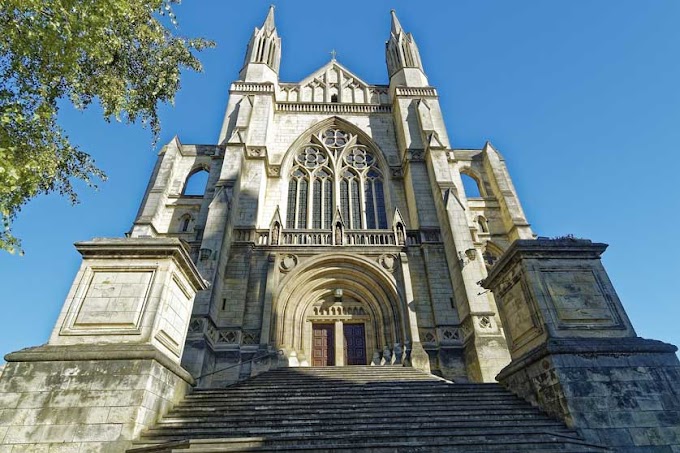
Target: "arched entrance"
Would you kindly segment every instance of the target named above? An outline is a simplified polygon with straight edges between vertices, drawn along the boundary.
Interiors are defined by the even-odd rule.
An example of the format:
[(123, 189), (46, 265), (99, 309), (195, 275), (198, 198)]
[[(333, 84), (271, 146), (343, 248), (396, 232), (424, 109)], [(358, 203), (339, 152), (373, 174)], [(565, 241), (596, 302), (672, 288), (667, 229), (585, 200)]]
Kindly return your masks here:
[(333, 253), (316, 257), (296, 268), (282, 280), (275, 297), (272, 314), (273, 338), (278, 348), (284, 350), (290, 366), (339, 366), (343, 365), (390, 364), (401, 361), (405, 342), (408, 338), (402, 301), (394, 276), (385, 271), (368, 259), (354, 255)]

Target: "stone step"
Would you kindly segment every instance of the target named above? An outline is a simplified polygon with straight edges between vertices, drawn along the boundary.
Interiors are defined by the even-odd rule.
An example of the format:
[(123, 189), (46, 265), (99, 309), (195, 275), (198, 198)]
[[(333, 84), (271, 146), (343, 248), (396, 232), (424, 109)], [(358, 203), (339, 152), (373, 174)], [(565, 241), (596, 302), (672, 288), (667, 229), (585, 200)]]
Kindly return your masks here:
[(177, 407), (205, 407), (273, 409), (279, 407), (305, 407), (311, 403), (324, 404), (329, 404), (335, 407), (380, 407), (403, 408), (407, 410), (417, 404), (434, 409), (438, 407), (454, 407), (461, 410), (470, 409), (493, 409), (501, 407), (533, 407), (528, 403), (519, 399), (509, 399), (503, 402), (493, 401), (457, 400), (451, 399), (451, 401), (443, 398), (439, 401), (421, 401), (417, 395), (408, 395), (393, 401), (378, 401), (371, 399), (331, 397), (322, 397), (316, 398), (312, 396), (300, 397), (292, 397), (284, 399), (263, 398), (243, 399), (228, 398), (224, 400), (207, 401), (187, 403), (183, 403)]
[[(430, 421), (434, 418), (444, 418), (448, 421), (457, 423), (457, 426), (478, 425), (482, 422), (491, 424), (508, 422), (512, 424), (519, 423), (531, 424), (537, 421), (542, 422), (549, 421), (560, 424), (561, 423), (541, 413), (529, 413), (491, 414), (484, 416), (474, 414), (460, 415), (454, 412), (446, 413), (438, 413), (420, 412), (405, 414), (401, 412), (389, 413), (355, 413), (337, 414), (332, 412), (318, 413), (310, 411), (306, 414), (298, 414), (307, 416), (310, 418), (289, 418), (283, 419), (279, 416), (270, 414), (258, 414), (255, 419), (260, 426), (277, 425), (308, 424), (321, 424), (344, 419), (343, 416), (349, 416), (358, 423), (394, 423), (423, 422)], [(218, 418), (213, 414), (201, 416), (191, 416), (187, 415), (177, 416), (171, 413), (158, 422), (157, 427), (202, 425), (207, 426), (236, 426), (243, 425), (252, 426), (255, 421), (252, 417), (245, 417), (234, 414), (221, 414)]]
[(259, 399), (274, 398), (278, 399), (287, 398), (332, 398), (339, 397), (360, 399), (375, 398), (388, 401), (403, 398), (407, 398), (415, 394), (436, 398), (445, 398), (453, 400), (468, 401), (472, 400), (481, 401), (502, 401), (519, 400), (516, 396), (507, 392), (467, 394), (449, 391), (445, 388), (441, 389), (433, 388), (416, 388), (407, 390), (391, 391), (360, 389), (332, 390), (306, 390), (284, 389), (277, 391), (247, 391), (208, 395), (203, 396), (187, 395), (185, 401), (197, 404), (212, 401), (224, 401), (238, 399), (261, 398)]
[(223, 389), (196, 389), (158, 423), (146, 432), (135, 446), (137, 451), (189, 453), (227, 451), (275, 451), (428, 452), (535, 451), (539, 452), (576, 451), (602, 451), (580, 441), (576, 434), (560, 421), (554, 420), (496, 384), (455, 384), (412, 369), (400, 367), (324, 367), (274, 370)]
[(473, 411), (467, 411), (463, 412), (448, 408), (433, 411), (420, 408), (415, 408), (407, 412), (400, 410), (382, 410), (378, 408), (366, 410), (358, 406), (350, 409), (339, 410), (327, 409), (317, 410), (313, 408), (299, 409), (292, 411), (245, 410), (237, 411), (213, 409), (195, 410), (190, 408), (183, 410), (170, 412), (166, 417), (177, 419), (191, 418), (210, 419), (218, 418), (247, 420), (256, 423), (262, 416), (280, 420), (293, 417), (302, 418), (316, 417), (340, 420), (349, 417), (359, 418), (378, 417), (426, 416), (437, 417), (447, 417), (455, 420), (462, 419), (471, 419), (483, 421), (499, 417), (503, 418), (516, 417), (534, 417), (538, 419), (553, 419), (538, 411), (526, 409), (512, 409), (500, 408), (494, 411), (477, 412)]
[(359, 432), (372, 431), (378, 429), (388, 431), (396, 426), (401, 430), (433, 429), (446, 429), (450, 433), (464, 433), (491, 432), (497, 429), (519, 428), (524, 429), (534, 429), (539, 428), (555, 432), (566, 432), (570, 431), (561, 423), (553, 420), (505, 420), (485, 421), (481, 429), (479, 422), (467, 422), (429, 419), (411, 420), (405, 417), (400, 420), (382, 420), (378, 419), (368, 420), (340, 420), (330, 424), (326, 421), (310, 420), (271, 421), (267, 423), (258, 420), (257, 425), (249, 424), (237, 424), (208, 422), (190, 423), (160, 423), (146, 433), (151, 436), (177, 436), (188, 437), (184, 434), (189, 434), (193, 437), (201, 433), (206, 433), (214, 435), (225, 433), (229, 435), (256, 435), (285, 433), (293, 431), (297, 434), (308, 433), (312, 435), (329, 431), (336, 432)]
[(299, 393), (313, 391), (318, 394), (327, 393), (336, 393), (340, 391), (369, 392), (397, 392), (402, 391), (406, 392), (412, 389), (427, 390), (462, 395), (509, 395), (507, 391), (501, 388), (493, 389), (484, 388), (480, 389), (458, 388), (456, 384), (428, 383), (424, 384), (408, 385), (401, 383), (379, 384), (325, 385), (320, 388), (317, 380), (315, 385), (304, 386), (293, 382), (283, 385), (273, 385), (259, 386), (253, 385), (248, 387), (230, 388), (219, 391), (208, 392), (204, 391), (195, 391), (186, 397), (194, 399), (217, 397), (224, 395), (256, 393), (265, 394)]
[(551, 432), (568, 434), (573, 432), (563, 425), (555, 422), (535, 423), (531, 425), (499, 426), (492, 425), (467, 427), (459, 427), (455, 423), (437, 422), (433, 421), (422, 423), (405, 423), (396, 427), (389, 423), (372, 423), (343, 425), (337, 424), (318, 426), (298, 426), (294, 428), (289, 426), (269, 427), (255, 426), (236, 429), (232, 427), (225, 429), (201, 427), (174, 427), (165, 429), (157, 427), (149, 429), (143, 437), (163, 438), (173, 440), (188, 437), (193, 439), (217, 437), (232, 437), (271, 436), (279, 441), (291, 438), (311, 440), (320, 435), (337, 436), (343, 436), (347, 438), (362, 438), (379, 430), (380, 434), (401, 437), (418, 437), (427, 436), (434, 432), (441, 433), (443, 429), (448, 436), (480, 436), (500, 433), (513, 435), (518, 431), (525, 433), (539, 433)]
[[(518, 452), (531, 450), (545, 452), (550, 450), (557, 451), (572, 451), (587, 452), (608, 450), (581, 441), (572, 434), (522, 429), (509, 430), (478, 434), (467, 433), (458, 435), (436, 431), (424, 430), (408, 433), (401, 432), (396, 438), (392, 432), (372, 432), (369, 438), (365, 436), (349, 437), (344, 433), (321, 433), (315, 436), (300, 436), (295, 434), (273, 437), (254, 436), (205, 439), (194, 439), (183, 444), (190, 447), (189, 452), (246, 451), (293, 451), (297, 450), (336, 451), (341, 448), (354, 451), (358, 449), (393, 448), (386, 451), (455, 451), (476, 452), (491, 451)], [(149, 443), (144, 444), (142, 440), (136, 446), (149, 448)], [(129, 452), (141, 453), (141, 449), (129, 450)], [(169, 450), (164, 451), (177, 451), (187, 452), (187, 450)]]

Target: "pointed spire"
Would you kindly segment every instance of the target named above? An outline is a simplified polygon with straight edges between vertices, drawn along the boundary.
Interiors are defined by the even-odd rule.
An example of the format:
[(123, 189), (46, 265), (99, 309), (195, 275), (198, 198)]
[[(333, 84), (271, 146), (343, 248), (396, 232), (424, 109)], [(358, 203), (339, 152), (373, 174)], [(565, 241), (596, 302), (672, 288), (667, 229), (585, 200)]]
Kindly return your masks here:
[[(271, 5), (261, 28), (256, 27), (250, 40), (246, 53), (244, 67), (241, 71), (240, 76), (241, 80), (260, 82), (268, 81), (272, 82), (277, 81), (280, 62), (281, 42), (277, 32), (274, 17), (274, 5)], [(269, 67), (266, 70), (261, 67), (257, 69), (253, 66), (263, 64)]]
[(396, 15), (396, 12), (393, 8), (390, 13), (391, 13), (391, 33), (395, 36), (400, 35), (398, 34), (403, 33), (403, 29)]
[[(418, 50), (412, 35), (405, 32), (396, 15), (395, 10), (391, 10), (391, 30), (389, 39), (386, 43), (386, 55), (388, 71), (390, 78), (401, 71), (407, 68), (414, 68), (420, 71), (424, 79), (417, 83), (423, 85), (427, 85), (424, 74)], [(410, 83), (403, 83), (405, 81), (398, 83), (407, 85)]]
[(268, 13), (264, 22), (262, 26), (262, 29), (267, 30), (265, 31), (270, 32), (275, 29), (274, 14), (275, 7), (272, 3), (269, 8)]

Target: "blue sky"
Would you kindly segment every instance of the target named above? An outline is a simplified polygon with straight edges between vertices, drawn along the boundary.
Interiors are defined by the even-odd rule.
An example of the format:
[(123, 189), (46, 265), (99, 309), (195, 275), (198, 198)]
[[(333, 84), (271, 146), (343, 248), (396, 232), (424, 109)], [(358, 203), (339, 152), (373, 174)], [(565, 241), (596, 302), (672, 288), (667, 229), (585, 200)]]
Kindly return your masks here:
[[(355, 1), (329, 2), (287, 0), (277, 2), (276, 20), (283, 47), (281, 81), (299, 81), (329, 60), (333, 48), (340, 62), (369, 83), (387, 83), (384, 44), (389, 32), (389, 10), (395, 7), (403, 26), (415, 36), (430, 83), (437, 87), (453, 147), (478, 149), (489, 139), (504, 155), (533, 231), (543, 236), (573, 235), (611, 244), (603, 262), (640, 336), (680, 344), (680, 298), (674, 284), (680, 276), (680, 246), (674, 236), (680, 227), (680, 149), (680, 2), (676, 0), (585, 0)], [(23, 240), (25, 257), (0, 254), (1, 314), (0, 319), (0, 353), (46, 342), (81, 260), (72, 243), (96, 237), (120, 237), (130, 228), (155, 161), (157, 148), (177, 133), (183, 143), (214, 143), (217, 139), (231, 81), (236, 80), (250, 33), (263, 21), (270, 1), (186, 0), (177, 10), (182, 35), (206, 37), (217, 41), (217, 48), (203, 52), (204, 74), (185, 73), (175, 105), (162, 108), (163, 129), (160, 144), (152, 150), (150, 133), (139, 126), (104, 122), (96, 108), (82, 114), (64, 106), (60, 119), (73, 141), (91, 153), (110, 177), (96, 192), (83, 187), (80, 204), (74, 207), (56, 196), (40, 197), (26, 206), (15, 224), (15, 231)]]

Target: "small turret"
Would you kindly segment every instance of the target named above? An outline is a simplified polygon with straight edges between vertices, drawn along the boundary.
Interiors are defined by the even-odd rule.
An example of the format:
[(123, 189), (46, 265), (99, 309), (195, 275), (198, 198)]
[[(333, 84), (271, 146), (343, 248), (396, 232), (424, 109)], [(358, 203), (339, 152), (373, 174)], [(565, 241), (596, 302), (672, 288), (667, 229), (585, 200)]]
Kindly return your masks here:
[(402, 27), (398, 19), (394, 10), (391, 10), (391, 28), (390, 37), (386, 44), (386, 55), (388, 71), (391, 85), (416, 86), (428, 86), (428, 82), (424, 72), (418, 49), (414, 39), (411, 33), (406, 33)]
[(267, 16), (261, 28), (256, 27), (247, 48), (244, 65), (239, 74), (240, 80), (244, 81), (259, 82), (277, 82), (281, 56), (281, 41), (276, 29), (274, 19), (274, 7), (272, 4), (269, 9)]

